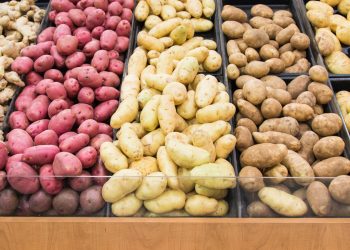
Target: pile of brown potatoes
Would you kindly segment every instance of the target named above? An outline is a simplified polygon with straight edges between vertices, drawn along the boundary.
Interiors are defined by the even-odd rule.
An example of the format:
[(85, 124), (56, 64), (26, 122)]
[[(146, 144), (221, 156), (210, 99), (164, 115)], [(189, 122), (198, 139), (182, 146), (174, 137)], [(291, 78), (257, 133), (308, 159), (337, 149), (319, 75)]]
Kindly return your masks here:
[(227, 52), (229, 63), (227, 70), (228, 78), (232, 80), (237, 78), (241, 75), (249, 75), (260, 78), (269, 74), (290, 73), (304, 73), (308, 71), (310, 67), (310, 63), (306, 57), (306, 51), (310, 44), (310, 41), (307, 35), (303, 34), (295, 23), (292, 13), (287, 10), (278, 10), (274, 12), (270, 7), (262, 4), (257, 4), (252, 7), (250, 11), (252, 18), (248, 19), (248, 15), (242, 10), (230, 5), (225, 5), (221, 13), (222, 21), (222, 30), (228, 39), (227, 46)]
[[(276, 76), (266, 76), (260, 79), (249, 76), (241, 76), (235, 81), (238, 89), (234, 91), (234, 101), (239, 111), (237, 115), (237, 125), (234, 133), (237, 139), (236, 148), (241, 152), (240, 157), (241, 169), (239, 175), (239, 182), (249, 201), (247, 212), (251, 217), (290, 216), (302, 216), (313, 213), (318, 216), (338, 216), (344, 209), (342, 196), (344, 191), (339, 186), (338, 182), (344, 180), (339, 177), (332, 181), (328, 191), (327, 186), (330, 181), (320, 182), (325, 178), (350, 174), (350, 161), (342, 156), (345, 146), (343, 139), (337, 135), (343, 126), (342, 121), (338, 114), (324, 112), (323, 106), (332, 100), (333, 92), (327, 85), (328, 77), (327, 70), (320, 66), (312, 66), (307, 75), (300, 75), (288, 83)], [(325, 198), (332, 196), (334, 200)], [(350, 183), (346, 176), (346, 183)], [(263, 177), (271, 177), (264, 180)]]

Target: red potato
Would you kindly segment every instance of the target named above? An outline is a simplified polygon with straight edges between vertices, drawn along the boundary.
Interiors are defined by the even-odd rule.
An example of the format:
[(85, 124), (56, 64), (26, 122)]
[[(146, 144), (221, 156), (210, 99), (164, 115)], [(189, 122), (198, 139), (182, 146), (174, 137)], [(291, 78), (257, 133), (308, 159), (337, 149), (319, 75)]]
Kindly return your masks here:
[(9, 150), (9, 151), (12, 155), (17, 154), (22, 154), (27, 148), (32, 147), (34, 143), (32, 138), (31, 137), (25, 130), (19, 129), (13, 129), (12, 131), (8, 133), (6, 137), (7, 139), (7, 146)]
[(118, 36), (124, 36), (129, 37), (131, 29), (131, 27), (130, 22), (126, 20), (123, 20), (119, 22), (117, 26), (116, 32)]
[(25, 130), (29, 125), (29, 122), (27, 118), (25, 113), (21, 111), (16, 111), (12, 113), (11, 114), (9, 118), (9, 124), (12, 130), (13, 129), (21, 129)]
[(82, 9), (86, 9), (88, 7), (92, 7), (94, 2), (94, 0), (80, 0), (78, 4), (80, 3), (82, 8)]
[(39, 191), (31, 195), (28, 202), (30, 210), (36, 213), (43, 213), (47, 211), (51, 208), (52, 201), (52, 197), (48, 194), (42, 190), (39, 190)]
[(34, 138), (39, 134), (44, 131), (48, 129), (49, 120), (47, 119), (41, 119), (43, 120), (39, 120), (31, 124), (27, 127), (26, 132), (33, 138)]
[(77, 98), (79, 102), (80, 103), (91, 104), (89, 105), (93, 104), (95, 97), (94, 90), (92, 88), (86, 87), (82, 87), (84, 88), (81, 88), (78, 94), (78, 96)]
[(104, 122), (110, 119), (110, 118), (116, 110), (118, 106), (118, 101), (116, 100), (111, 100), (103, 102), (95, 107), (94, 114), (94, 119), (99, 122)]
[(74, 78), (70, 78), (64, 81), (64, 86), (66, 90), (67, 94), (69, 98), (75, 98), (79, 92), (80, 88), (79, 82), (75, 79)]
[(86, 59), (85, 54), (83, 52), (77, 51), (67, 57), (65, 63), (66, 67), (69, 69), (75, 68), (80, 66), (83, 65)]
[(109, 136), (105, 134), (99, 134), (97, 135), (91, 139), (90, 144), (90, 146), (94, 147), (99, 153), (100, 146), (105, 142), (112, 142), (112, 138)]
[(56, 82), (63, 82), (63, 75), (60, 70), (55, 69), (51, 69), (47, 71), (46, 71), (44, 75), (44, 78), (47, 79), (51, 79)]
[(54, 58), (54, 62), (56, 66), (56, 67), (60, 68), (64, 66), (65, 64), (65, 57), (64, 57), (58, 53), (57, 47), (56, 46), (52, 46), (50, 50), (50, 55)]
[(98, 123), (98, 134), (105, 134), (110, 136), (111, 138), (113, 135), (113, 130), (111, 126), (107, 124), (103, 123)]
[(8, 157), (8, 153), (9, 153), (7, 148), (5, 144), (2, 142), (0, 142), (0, 169), (3, 169), (6, 165), (6, 164)]
[(96, 10), (96, 9), (93, 5), (92, 3), (92, 6), (89, 6), (84, 9), (84, 12), (86, 16), (87, 16), (92, 13), (92, 12)]
[(94, 28), (93, 29), (91, 33), (93, 38), (96, 39), (100, 39), (101, 34), (102, 34), (105, 29), (103, 26), (98, 26)]
[(79, 125), (86, 120), (91, 119), (93, 119), (94, 113), (93, 107), (92, 106), (87, 104), (79, 103), (80, 104), (76, 104), (71, 107), (72, 112), (75, 114), (76, 119), (76, 123)]
[(8, 215), (12, 215), (13, 213), (17, 208), (19, 201), (17, 195), (15, 191), (9, 188), (7, 188), (0, 192), (0, 214), (1, 216)]
[(66, 139), (75, 135), (77, 135), (77, 133), (75, 132), (69, 131), (71, 132), (67, 132), (65, 133), (60, 136), (59, 137), (58, 142), (59, 144)]
[(117, 74), (120, 75), (122, 74), (124, 67), (124, 63), (122, 61), (115, 59), (114, 59), (110, 60), (110, 61), (108, 69), (109, 71)]
[(50, 82), (46, 88), (46, 94), (51, 100), (60, 99), (64, 99), (67, 97), (67, 93), (64, 87), (64, 85), (58, 82), (52, 82), (51, 84)]
[(49, 85), (49, 84), (53, 82), (53, 80), (51, 79), (44, 79), (39, 82), (38, 83), (35, 87), (35, 93), (39, 95), (43, 95), (46, 94), (46, 89)]
[(73, 190), (68, 188), (64, 188), (60, 193), (56, 195), (53, 199), (52, 205), (54, 209), (58, 215), (73, 215), (76, 211), (78, 209), (79, 203), (79, 196), (77, 192)]
[(105, 205), (106, 204), (102, 196), (102, 187), (98, 186), (92, 186), (80, 193), (80, 206), (83, 212), (84, 213), (88, 214), (92, 214), (96, 213), (102, 209)]
[(7, 173), (7, 180), (11, 187), (21, 194), (32, 194), (38, 191), (40, 187), (39, 179), (38, 179), (36, 171), (31, 167), (27, 164), (23, 162), (17, 162), (13, 164), (13, 168), (12, 166)]
[(121, 20), (122, 19), (118, 16), (109, 16), (106, 21), (105, 26), (106, 29), (114, 30), (116, 29), (118, 24)]
[(108, 7), (108, 13), (112, 16), (120, 16), (123, 10), (123, 9), (122, 5), (118, 2), (111, 2)]
[(22, 156), (24, 154), (16, 154), (10, 157), (8, 157), (8, 159), (6, 163), (6, 167), (5, 168), (6, 172), (8, 172), (10, 168), (14, 166), (14, 163), (19, 162), (21, 162)]
[[(113, 50), (116, 44), (118, 35), (117, 34), (115, 31), (110, 30), (106, 30), (101, 34), (100, 41), (100, 45), (102, 49), (107, 50)], [(119, 27), (119, 24), (118, 25)]]
[(99, 8), (97, 9), (102, 9), (103, 11), (107, 11), (108, 9), (108, 4), (109, 4), (108, 0), (94, 0), (94, 7)]
[(44, 72), (52, 68), (55, 62), (53, 56), (49, 55), (43, 55), (41, 56), (35, 60), (34, 64), (34, 68), (36, 72)]
[(120, 79), (118, 75), (112, 72), (104, 71), (103, 71), (99, 73), (102, 78), (102, 85), (105, 86), (110, 87), (114, 87), (114, 88), (119, 86), (120, 84)]
[(20, 196), (15, 215), (18, 216), (32, 216), (35, 214), (30, 210), (29, 205), (29, 195), (23, 195), (21, 196)]
[(27, 85), (35, 85), (44, 78), (39, 74), (34, 71), (32, 71), (28, 73), (25, 78), (25, 83), (26, 81)]
[(53, 195), (59, 193), (63, 188), (63, 181), (59, 179), (55, 178), (55, 177), (52, 165), (48, 164), (43, 166), (40, 169), (40, 183), (43, 190), (47, 193)]
[(92, 178), (90, 173), (86, 171), (82, 171), (82, 173), (76, 177), (71, 178), (70, 177), (68, 182), (70, 187), (74, 190), (78, 192), (81, 192), (92, 186), (93, 182)]
[(81, 162), (84, 169), (92, 167), (96, 163), (98, 155), (96, 149), (90, 146), (88, 146), (83, 148), (76, 154), (76, 155), (79, 159)]
[(123, 19), (121, 20), (126, 20), (131, 23), (133, 15), (133, 13), (130, 9), (126, 8), (123, 8), (122, 14), (119, 16)]
[(43, 50), (45, 54), (50, 54), (51, 47), (54, 46), (54, 42), (52, 41), (45, 41), (47, 42), (42, 42), (37, 44), (37, 47), (42, 49)]
[(115, 48), (115, 50), (119, 52), (120, 53), (124, 52), (128, 49), (129, 45), (129, 38), (127, 37), (122, 36), (118, 36), (117, 41)]
[(11, 69), (19, 74), (26, 74), (32, 71), (34, 63), (32, 59), (28, 57), (24, 56), (22, 57), (18, 57), (13, 61), (11, 65)]
[(102, 84), (103, 79), (95, 69), (91, 67), (82, 67), (79, 71), (77, 78), (80, 84), (84, 87), (90, 87), (94, 89), (95, 89), (101, 86)]
[(50, 104), (48, 108), (48, 115), (50, 118), (62, 111), (66, 109), (69, 109), (69, 105), (67, 101), (63, 99), (54, 99)]
[(96, 121), (92, 119), (88, 119), (81, 123), (78, 129), (77, 130), (78, 133), (83, 133), (89, 135), (90, 139), (91, 138), (97, 135), (99, 130), (99, 125)]
[(86, 15), (85, 14), (82, 10), (78, 9), (72, 9), (68, 11), (69, 18), (71, 19), (75, 26), (80, 27), (85, 26), (86, 19)]
[(70, 55), (77, 51), (78, 45), (78, 41), (77, 37), (70, 35), (65, 35), (60, 37), (59, 37), (56, 44), (57, 50), (60, 55)]
[(57, 11), (53, 10), (51, 10), (48, 15), (48, 18), (50, 22), (54, 22), (55, 18), (57, 14)]
[(54, 22), (56, 26), (61, 25), (59, 24), (64, 24), (68, 25), (72, 30), (74, 27), (72, 20), (69, 17), (68, 13), (66, 12), (61, 12), (59, 13), (55, 16), (55, 20)]
[(108, 57), (110, 60), (113, 59), (118, 59), (119, 55), (119, 53), (115, 50), (111, 50), (106, 53), (108, 53)]
[(0, 171), (0, 191), (2, 191), (6, 186), (7, 185), (6, 172), (2, 171)]
[(37, 39), (37, 43), (40, 43), (48, 41), (53, 41), (53, 35), (55, 31), (56, 27), (48, 27), (41, 31), (42, 32), (38, 35)]
[(22, 161), (32, 165), (40, 165), (51, 164), (55, 158), (56, 154), (60, 152), (60, 150), (57, 146), (53, 145), (37, 145), (39, 146), (35, 146), (28, 148), (23, 152)]
[(76, 117), (74, 113), (71, 109), (67, 109), (60, 112), (56, 115), (52, 117), (51, 118), (48, 125), (48, 129), (54, 130), (58, 136), (59, 136), (67, 132), (72, 130), (73, 126), (74, 125), (76, 121)]
[(96, 100), (100, 101), (101, 102), (112, 100), (117, 100), (120, 94), (118, 90), (113, 87), (102, 86), (102, 87), (95, 89), (95, 96)]
[(103, 186), (106, 181), (107, 183), (108, 177), (106, 177), (110, 174), (106, 168), (105, 168), (103, 163), (101, 159), (98, 159), (96, 164), (95, 165), (91, 170), (91, 175), (92, 173), (94, 183), (100, 186)]
[(105, 13), (103, 10), (99, 9), (96, 9), (87, 14), (86, 25), (86, 27), (90, 30), (98, 26), (104, 25), (103, 24), (105, 20)]
[(15, 106), (16, 110), (25, 112), (27, 108), (31, 105), (32, 101), (36, 98), (36, 94), (35, 92), (36, 86), (34, 85), (29, 85), (24, 88), (17, 98), (15, 102)]
[(81, 149), (89, 144), (90, 139), (88, 135), (83, 133), (82, 133), (75, 135), (64, 140), (59, 144), (59, 147), (62, 152), (66, 152), (75, 153), (79, 151)]
[(97, 51), (100, 49), (100, 44), (99, 40), (93, 40), (91, 41), (86, 44), (85, 45), (83, 49), (84, 54), (88, 57), (92, 57), (95, 53)]
[(68, 0), (52, 0), (51, 3), (51, 9), (56, 11), (59, 12), (67, 12), (71, 9), (75, 8), (75, 5), (71, 2)]
[(89, 32), (86, 28), (86, 30), (80, 30), (74, 33), (74, 35), (78, 40), (78, 44), (79, 48), (83, 48), (85, 45), (86, 44), (92, 40), (92, 37), (90, 31)]
[(61, 36), (68, 35), (72, 35), (71, 30), (69, 26), (65, 24), (60, 24), (60, 25), (56, 27), (53, 37), (53, 40), (56, 44), (57, 42), (57, 41)]
[(41, 56), (45, 54), (44, 50), (40, 47), (36, 45), (30, 45), (22, 49), (20, 54), (24, 57), (28, 57), (34, 60), (35, 60)]
[(133, 10), (134, 6), (134, 0), (123, 0), (123, 7), (125, 8), (129, 8), (127, 9)]
[(108, 68), (109, 62), (108, 52), (105, 50), (98, 50), (94, 55), (91, 61), (91, 66), (92, 66), (99, 72), (106, 70)]
[(46, 130), (35, 136), (34, 141), (34, 145), (58, 145), (58, 137), (56, 133), (52, 130)]
[(74, 103), (71, 99), (67, 98), (63, 99), (67, 102), (68, 106), (68, 108), (72, 108), (70, 107), (74, 105)]
[(68, 152), (59, 152), (55, 157), (53, 164), (53, 171), (56, 177), (57, 176), (76, 176), (81, 174), (82, 170), (82, 165), (79, 159), (74, 155)]
[(50, 102), (49, 98), (45, 95), (40, 95), (36, 97), (26, 111), (26, 115), (29, 120), (33, 122), (36, 121), (43, 119), (47, 117), (48, 107)]

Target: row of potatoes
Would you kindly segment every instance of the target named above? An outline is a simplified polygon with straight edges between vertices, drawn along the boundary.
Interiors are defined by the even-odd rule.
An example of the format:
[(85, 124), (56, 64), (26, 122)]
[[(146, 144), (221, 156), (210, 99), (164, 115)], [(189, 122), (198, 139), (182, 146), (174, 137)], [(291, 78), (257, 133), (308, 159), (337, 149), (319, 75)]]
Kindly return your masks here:
[[(161, 2), (162, 11), (158, 12), (154, 6), (155, 1), (140, 1), (135, 11), (136, 20), (145, 21), (146, 28), (138, 34), (137, 40), (138, 46), (130, 57), (127, 68), (127, 74), (122, 83), (120, 99), (121, 103), (111, 119), (111, 127), (118, 129), (116, 141), (103, 143), (99, 153), (106, 168), (115, 174), (103, 185), (102, 193), (104, 200), (112, 204), (112, 213), (117, 216), (223, 216), (229, 212), (229, 205), (224, 199), (230, 189), (236, 186), (234, 167), (226, 159), (235, 148), (236, 139), (231, 133), (231, 126), (229, 122), (235, 114), (235, 106), (231, 103), (225, 85), (211, 75), (200, 74), (201, 66), (204, 71), (211, 72), (220, 69), (222, 62), (221, 57), (215, 50), (217, 46), (216, 42), (193, 34), (199, 31), (186, 16), (166, 18), (164, 12), (174, 3), (182, 3), (191, 15), (196, 18), (200, 17), (187, 6), (201, 1), (189, 1), (185, 3), (178, 1), (169, 1), (165, 4)], [(152, 10), (152, 14), (141, 19), (137, 11), (147, 9), (146, 4)], [(150, 28), (147, 18), (158, 17), (161, 22)], [(178, 38), (182, 28), (186, 30), (184, 37)], [(179, 12), (186, 12), (182, 7), (175, 9)], [(208, 12), (203, 9), (204, 17), (209, 17)]]

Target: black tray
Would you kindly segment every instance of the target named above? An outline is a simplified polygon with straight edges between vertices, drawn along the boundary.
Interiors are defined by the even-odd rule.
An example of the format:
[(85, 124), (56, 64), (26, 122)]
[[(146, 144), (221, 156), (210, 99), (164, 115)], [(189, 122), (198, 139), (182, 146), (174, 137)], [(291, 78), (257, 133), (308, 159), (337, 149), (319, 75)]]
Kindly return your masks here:
[[(293, 0), (297, 2), (298, 8), (300, 12), (299, 13), (302, 21), (305, 27), (306, 33), (309, 37), (311, 42), (312, 52), (317, 64), (327, 67), (325, 63), (324, 59), (319, 50), (315, 39), (315, 34), (313, 26), (311, 24), (307, 18), (306, 13), (306, 9), (305, 4), (310, 0)], [(329, 72), (329, 77), (332, 78), (350, 78), (350, 74), (336, 74)], [(349, 46), (342, 44), (342, 52), (346, 54), (349, 58), (350, 56), (350, 46)], [(335, 7), (334, 12), (334, 14), (339, 14), (338, 10)]]
[[(234, 0), (236, 1), (228, 0), (220, 1), (220, 13), (222, 10), (224, 5), (231, 5), (241, 9), (246, 13), (250, 19), (250, 10), (253, 5), (259, 4), (263, 4), (267, 5), (275, 11), (278, 10), (290, 10), (292, 13), (296, 24), (299, 28), (301, 32), (307, 34), (303, 21), (299, 15), (299, 7), (296, 0), (282, 0), (278, 1), (274, 0), (249, 0), (251, 1), (243, 0)], [(222, 46), (223, 55), (222, 53), (224, 63), (226, 68), (228, 64), (228, 57), (226, 49), (226, 45), (228, 40), (225, 34), (221, 31), (220, 33), (221, 35)], [(313, 45), (306, 50), (307, 55), (306, 57), (312, 66), (313, 65), (317, 64), (314, 55), (313, 50)], [(282, 73), (277, 76), (284, 77), (296, 77), (302, 73)], [(219, 21), (218, 19), (219, 25), (221, 30), (221, 26), (223, 21), (220, 14), (219, 16)], [(224, 70), (224, 74), (227, 76), (226, 70)]]

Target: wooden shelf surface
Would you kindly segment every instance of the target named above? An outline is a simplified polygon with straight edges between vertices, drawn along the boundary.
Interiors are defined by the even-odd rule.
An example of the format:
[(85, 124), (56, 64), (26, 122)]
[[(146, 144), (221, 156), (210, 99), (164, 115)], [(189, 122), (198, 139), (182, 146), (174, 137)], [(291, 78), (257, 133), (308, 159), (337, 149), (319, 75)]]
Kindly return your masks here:
[(281, 250), (290, 249), (322, 249), (329, 250), (350, 249), (350, 219), (307, 218), (297, 219), (276, 218), (272, 219), (232, 218), (43, 218), (2, 217), (0, 221), (0, 250), (7, 250), (141, 250), (223, 250), (242, 249), (246, 250), (267, 249), (277, 249)]

